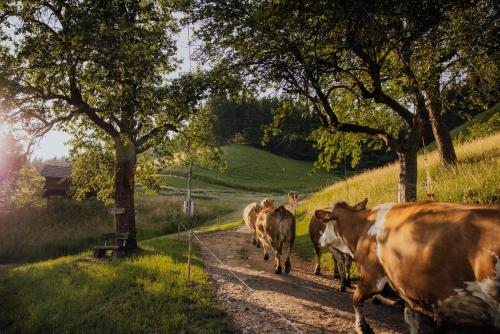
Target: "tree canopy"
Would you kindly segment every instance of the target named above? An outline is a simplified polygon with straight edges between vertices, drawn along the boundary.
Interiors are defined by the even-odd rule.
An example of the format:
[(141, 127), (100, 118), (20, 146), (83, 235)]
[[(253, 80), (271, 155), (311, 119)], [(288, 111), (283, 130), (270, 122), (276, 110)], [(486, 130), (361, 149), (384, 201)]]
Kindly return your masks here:
[(0, 6), (1, 31), (0, 58), (0, 88), (2, 112), (5, 119), (13, 123), (23, 124), (25, 130), (33, 134), (42, 134), (55, 126), (66, 124), (76, 126), (75, 131), (91, 136), (103, 145), (112, 148), (114, 159), (114, 201), (116, 206), (125, 208), (125, 214), (119, 215), (117, 227), (119, 232), (130, 232), (130, 247), (135, 248), (135, 220), (134, 197), (136, 164), (138, 155), (161, 143), (196, 111), (195, 107), (206, 89), (203, 73), (187, 74), (171, 78), (179, 63), (176, 57), (176, 34), (179, 30), (179, 22), (173, 15), (173, 3), (165, 1), (139, 1), (133, 0), (89, 1), (54, 0), (22, 1), (11, 0), (2, 2)]

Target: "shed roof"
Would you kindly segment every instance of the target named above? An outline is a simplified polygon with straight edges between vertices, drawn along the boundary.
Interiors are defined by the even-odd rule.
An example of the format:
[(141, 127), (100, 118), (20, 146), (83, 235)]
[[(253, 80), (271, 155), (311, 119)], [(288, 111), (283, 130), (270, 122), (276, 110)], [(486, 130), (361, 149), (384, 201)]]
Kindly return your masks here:
[(71, 166), (69, 165), (44, 164), (41, 170), (40, 175), (46, 177), (63, 178), (68, 177), (68, 179), (71, 175)]

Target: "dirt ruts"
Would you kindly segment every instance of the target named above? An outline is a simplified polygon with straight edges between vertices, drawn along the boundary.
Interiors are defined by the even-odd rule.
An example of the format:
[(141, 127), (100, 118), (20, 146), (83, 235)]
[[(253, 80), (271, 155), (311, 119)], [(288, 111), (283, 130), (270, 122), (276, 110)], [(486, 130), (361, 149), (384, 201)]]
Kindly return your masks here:
[[(263, 261), (263, 249), (258, 249), (250, 243), (250, 233), (244, 225), (236, 230), (225, 231), (199, 236), (224, 263), (224, 267), (202, 246), (202, 255), (216, 292), (217, 298), (224, 306), (229, 316), (231, 329), (245, 333), (296, 333), (293, 327), (271, 310), (279, 311), (299, 329), (304, 333), (352, 333), (354, 329), (354, 316), (352, 306), (352, 288), (343, 293), (337, 291), (340, 282), (334, 279), (331, 274), (325, 271), (321, 277), (312, 274), (313, 264), (292, 256), (292, 270), (290, 274), (275, 275), (273, 271), (273, 255), (269, 261)], [(367, 301), (364, 309), (369, 322), (376, 333), (408, 333), (403, 318), (403, 313), (398, 307), (374, 305)], [(251, 292), (245, 287), (230, 273), (229, 268), (255, 291)]]

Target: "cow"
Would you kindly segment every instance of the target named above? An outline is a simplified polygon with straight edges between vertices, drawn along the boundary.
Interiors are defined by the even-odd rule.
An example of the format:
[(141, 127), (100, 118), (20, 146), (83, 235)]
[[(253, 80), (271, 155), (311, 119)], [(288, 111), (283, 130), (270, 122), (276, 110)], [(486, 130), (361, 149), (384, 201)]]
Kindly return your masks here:
[(259, 248), (260, 248), (260, 243), (256, 235), (255, 226), (255, 222), (257, 218), (256, 209), (261, 210), (268, 207), (274, 207), (274, 201), (269, 198), (265, 198), (259, 203), (255, 202), (248, 204), (245, 208), (243, 212), (243, 219), (245, 223), (250, 230), (252, 234), (252, 244)]
[(243, 212), (243, 219), (246, 225), (250, 230), (252, 234), (252, 244), (257, 246), (258, 249), (260, 245), (260, 244), (256, 236), (255, 227), (255, 223), (257, 216), (255, 211), (255, 207), (256, 207), (258, 203), (257, 202), (253, 202), (253, 203), (248, 204), (245, 208)]
[(290, 191), (288, 194), (288, 205), (290, 208), (290, 210), (288, 210), (294, 214), (295, 214), (298, 206), (298, 193), (294, 191)]
[(269, 260), (269, 251), (270, 247), (274, 250), (275, 260), (274, 264), (275, 274), (282, 274), (282, 256), (285, 256), (285, 273), (289, 273), (291, 269), (290, 254), (293, 247), (295, 236), (295, 224), (296, 226), (295, 216), (287, 210), (283, 206), (276, 208), (265, 208), (257, 212), (256, 229), (257, 236), (263, 245), (264, 251), (264, 260)]
[(381, 290), (387, 281), (406, 303), (404, 317), (411, 333), (419, 333), (421, 328), (421, 313), (437, 319), (438, 324), (450, 323), (461, 326), (490, 326), (500, 331), (500, 205), (470, 205), (430, 202), (406, 203), (397, 204), (387, 203), (368, 210), (355, 210), (344, 202), (336, 202), (331, 210), (316, 210), (315, 216), (328, 226), (319, 241), (322, 247), (342, 243), (351, 250), (360, 270), (360, 280), (353, 296), (353, 305), (355, 313), (355, 328), (357, 333), (372, 333), (371, 329), (363, 315), (362, 309), (363, 301)]
[(344, 292), (346, 288), (351, 286), (351, 279), (350, 275), (352, 264), (352, 254), (344, 253), (333, 247), (323, 248), (320, 245), (319, 240), (325, 229), (325, 225), (313, 214), (309, 224), (309, 233), (316, 255), (316, 265), (314, 270), (314, 274), (319, 275), (321, 274), (321, 270), (320, 261), (322, 252), (330, 252), (332, 255), (334, 271), (334, 277), (342, 279), (339, 291)]

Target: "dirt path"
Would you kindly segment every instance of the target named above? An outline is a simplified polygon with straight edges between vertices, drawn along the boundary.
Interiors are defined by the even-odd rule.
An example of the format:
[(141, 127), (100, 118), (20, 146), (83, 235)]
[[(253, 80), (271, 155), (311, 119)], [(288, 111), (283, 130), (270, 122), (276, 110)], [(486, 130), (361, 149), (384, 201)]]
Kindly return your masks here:
[[(321, 276), (312, 275), (312, 264), (292, 256), (292, 272), (288, 275), (277, 275), (273, 273), (273, 255), (269, 261), (263, 261), (263, 249), (258, 249), (249, 242), (250, 236), (246, 227), (199, 236), (225, 264), (225, 267), (215, 260), (206, 249), (202, 246), (202, 256), (215, 288), (218, 300), (223, 304), (230, 318), (231, 327), (244, 333), (294, 333), (295, 331), (287, 322), (274, 313), (272, 309), (280, 312), (304, 333), (353, 333), (354, 316), (352, 308), (352, 289), (345, 293), (338, 292), (339, 281), (331, 279), (331, 273), (325, 273)], [(376, 333), (407, 333), (402, 311), (395, 307), (373, 305), (368, 300), (365, 304), (366, 316)], [(246, 288), (227, 270), (230, 269), (255, 291), (251, 292)]]

